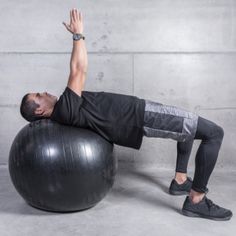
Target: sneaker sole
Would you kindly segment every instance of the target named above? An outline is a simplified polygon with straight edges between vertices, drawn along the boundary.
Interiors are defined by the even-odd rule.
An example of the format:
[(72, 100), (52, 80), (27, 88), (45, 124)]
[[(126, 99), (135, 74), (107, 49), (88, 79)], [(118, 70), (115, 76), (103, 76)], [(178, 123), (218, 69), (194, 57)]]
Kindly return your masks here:
[(169, 190), (169, 193), (172, 195), (187, 195), (190, 193), (187, 191), (179, 191)]
[[(169, 190), (169, 193), (172, 195), (187, 195), (191, 192), (185, 191), (181, 191)], [(204, 193), (206, 194), (210, 191), (208, 190)]]
[(230, 216), (228, 216), (224, 218), (219, 218), (208, 216), (203, 215), (196, 213), (185, 210), (182, 210), (183, 215), (190, 217), (197, 217), (209, 219), (217, 221), (226, 221), (231, 219), (232, 215)]

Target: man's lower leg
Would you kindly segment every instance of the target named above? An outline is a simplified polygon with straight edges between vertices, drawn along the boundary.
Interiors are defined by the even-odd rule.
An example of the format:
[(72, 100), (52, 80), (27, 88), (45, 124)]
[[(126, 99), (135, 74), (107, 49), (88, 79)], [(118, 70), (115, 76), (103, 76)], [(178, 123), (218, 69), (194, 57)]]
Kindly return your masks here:
[(185, 201), (183, 205), (182, 211), (184, 215), (192, 217), (199, 217), (206, 218), (214, 220), (229, 220), (232, 216), (232, 212), (225, 208), (218, 206), (205, 196), (207, 188), (206, 187), (210, 176), (214, 168), (218, 155), (219, 149), (220, 149), (224, 134), (223, 129), (212, 122), (205, 119), (199, 119), (199, 123), (196, 135), (196, 139), (203, 139), (198, 149), (196, 156), (195, 163), (196, 165), (194, 177), (192, 185), (192, 189), (190, 191), (190, 196), (186, 197)]

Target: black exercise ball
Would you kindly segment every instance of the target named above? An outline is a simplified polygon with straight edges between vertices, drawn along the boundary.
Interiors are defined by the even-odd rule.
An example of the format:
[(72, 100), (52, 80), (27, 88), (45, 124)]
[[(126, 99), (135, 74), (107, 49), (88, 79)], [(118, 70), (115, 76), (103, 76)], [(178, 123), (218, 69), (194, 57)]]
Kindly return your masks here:
[(117, 169), (117, 161), (113, 152), (113, 143), (108, 141), (98, 134), (89, 129), (80, 128), (69, 126), (59, 124), (48, 119), (43, 119), (28, 124), (20, 130), (14, 140), (10, 150), (9, 159), (9, 170), (12, 181), (16, 189), (26, 202), (30, 205), (37, 208), (49, 211), (62, 212), (69, 212), (87, 209), (95, 205), (104, 198), (104, 197), (112, 187), (114, 182)]

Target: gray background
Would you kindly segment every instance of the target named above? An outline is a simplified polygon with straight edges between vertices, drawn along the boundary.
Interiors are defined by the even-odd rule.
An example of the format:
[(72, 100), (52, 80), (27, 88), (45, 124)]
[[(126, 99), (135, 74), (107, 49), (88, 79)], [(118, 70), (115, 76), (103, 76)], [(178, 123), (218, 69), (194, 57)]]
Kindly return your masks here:
[[(89, 65), (85, 90), (94, 91), (105, 91), (132, 95), (166, 104), (178, 106), (196, 113), (221, 125), (226, 130), (216, 169), (235, 169), (236, 133), (235, 119), (236, 115), (236, 83), (235, 79), (236, 65), (236, 2), (232, 0), (150, 0), (146, 1), (136, 0), (121, 1), (116, 0), (88, 1), (59, 0), (41, 1), (32, 0), (28, 1), (18, 0), (6, 1), (0, 0), (0, 113), (0, 165), (7, 165), (10, 146), (16, 134), (27, 122), (22, 119), (19, 112), (19, 104), (22, 97), (26, 92), (47, 91), (58, 96), (62, 93), (66, 85), (69, 73), (69, 63), (72, 46), (72, 36), (62, 25), (63, 21), (69, 22), (69, 11), (73, 6), (82, 11), (84, 18), (84, 32), (88, 54)], [(138, 167), (174, 168), (176, 159), (176, 144), (175, 140), (151, 138), (144, 137), (140, 151), (115, 145), (115, 152), (121, 163)], [(196, 140), (191, 154), (190, 169), (194, 166), (194, 156), (200, 141)]]

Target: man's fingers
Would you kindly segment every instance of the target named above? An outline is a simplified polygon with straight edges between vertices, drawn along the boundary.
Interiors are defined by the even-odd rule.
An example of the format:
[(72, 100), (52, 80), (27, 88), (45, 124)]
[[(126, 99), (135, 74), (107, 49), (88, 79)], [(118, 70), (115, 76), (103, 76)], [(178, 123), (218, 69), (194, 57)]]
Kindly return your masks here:
[(72, 15), (72, 11), (70, 11), (70, 24), (71, 24), (73, 20)]
[(79, 20), (82, 21), (83, 17), (82, 19), (82, 14), (83, 13), (79, 12)]
[(72, 17), (73, 21), (76, 21), (76, 14), (75, 7), (72, 11)]
[(79, 20), (78, 11), (79, 10), (75, 9), (75, 15), (77, 22)]
[(64, 22), (63, 21), (64, 26), (68, 29), (66, 30), (70, 30), (70, 26)]
[(66, 28), (67, 26), (67, 24), (65, 22), (61, 22), (63, 23)]

